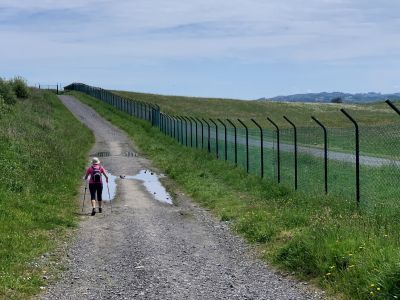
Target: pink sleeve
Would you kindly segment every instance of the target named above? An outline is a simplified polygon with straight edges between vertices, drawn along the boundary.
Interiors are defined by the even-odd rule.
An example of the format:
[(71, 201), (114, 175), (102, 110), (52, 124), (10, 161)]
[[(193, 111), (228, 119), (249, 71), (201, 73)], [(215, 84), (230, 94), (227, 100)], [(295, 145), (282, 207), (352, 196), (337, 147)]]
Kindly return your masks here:
[(101, 173), (105, 174), (106, 173), (106, 169), (105, 171), (104, 167), (101, 166), (101, 171), (100, 169)]
[(92, 173), (92, 169), (90, 166), (87, 170), (86, 175), (90, 175)]

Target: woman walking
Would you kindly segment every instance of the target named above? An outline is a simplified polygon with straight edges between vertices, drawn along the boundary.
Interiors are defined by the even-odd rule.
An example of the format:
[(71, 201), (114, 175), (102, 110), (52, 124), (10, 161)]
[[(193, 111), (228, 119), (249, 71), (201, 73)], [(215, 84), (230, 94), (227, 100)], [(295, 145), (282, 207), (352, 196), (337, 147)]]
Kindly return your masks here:
[(96, 195), (97, 193), (98, 208), (99, 206), (98, 212), (102, 214), (102, 189), (103, 191), (102, 175), (104, 175), (108, 184), (108, 177), (104, 168), (100, 164), (100, 160), (95, 156), (92, 160), (92, 165), (87, 170), (85, 178), (84, 176), (85, 181), (90, 176), (89, 184), (89, 188), (91, 196), (92, 211), (91, 215), (94, 216), (96, 212)]

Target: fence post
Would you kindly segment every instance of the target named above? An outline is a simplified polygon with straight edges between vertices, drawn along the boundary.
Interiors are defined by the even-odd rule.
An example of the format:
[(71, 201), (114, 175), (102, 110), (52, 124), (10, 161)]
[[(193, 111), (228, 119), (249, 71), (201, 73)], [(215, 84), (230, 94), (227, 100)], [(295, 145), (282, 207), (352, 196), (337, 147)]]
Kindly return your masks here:
[(187, 125), (187, 121), (185, 116), (182, 116), (182, 118), (185, 124), (185, 144), (187, 148), (188, 144), (188, 136), (187, 138), (188, 132)]
[(184, 145), (184, 139), (183, 135), (184, 137), (183, 130), (183, 121), (181, 116), (177, 116), (177, 117), (180, 121), (180, 125), (181, 137), (181, 144)]
[(246, 172), (249, 173), (249, 147), (248, 132), (248, 128), (240, 119), (236, 119), (245, 127), (246, 135)]
[(200, 123), (201, 125), (201, 135), (202, 139), (201, 137), (202, 145), (202, 149), (204, 149), (204, 135), (203, 126), (203, 122), (200, 120), (202, 119), (196, 118)]
[(174, 130), (173, 123), (174, 122), (171, 116), (169, 114), (168, 116), (169, 120), (168, 124), (169, 128), (169, 135), (172, 137), (174, 137), (173, 128)]
[(193, 117), (190, 118), (195, 122), (196, 138), (196, 150), (198, 147), (198, 127), (197, 120)]
[(176, 139), (177, 139), (176, 130), (176, 118), (173, 116), (171, 116), (171, 118), (173, 122), (173, 138)]
[(357, 206), (359, 206), (360, 200), (360, 158), (359, 139), (359, 129), (358, 124), (353, 117), (348, 114), (344, 109), (340, 109), (341, 112), (352, 122), (355, 127), (355, 140), (356, 146), (355, 144), (356, 158), (356, 196)]
[(208, 150), (209, 154), (211, 152), (210, 139), (210, 124), (203, 118), (201, 119), (207, 124), (208, 128)]
[(175, 116), (176, 120), (176, 127), (177, 137), (177, 141), (180, 143), (182, 143), (181, 138), (181, 127), (180, 125), (181, 121), (179, 117), (180, 116)]
[(279, 128), (275, 122), (268, 117), (267, 116), (267, 120), (276, 128), (277, 136), (277, 171), (278, 183), (280, 183), (280, 148), (280, 135)]
[(141, 100), (140, 102), (140, 117), (143, 121), (145, 118), (145, 112), (146, 114), (145, 109), (146, 109), (144, 104)]
[(295, 190), (297, 190), (298, 184), (298, 172), (297, 155), (297, 129), (294, 123), (291, 121), (285, 116), (282, 117), (294, 128), (294, 156), (295, 180)]
[(264, 176), (264, 151), (263, 134), (263, 130), (261, 126), (253, 119), (250, 120), (259, 128), (260, 132), (260, 159), (261, 175), (262, 179)]
[(318, 120), (313, 116), (310, 117), (323, 129), (324, 135), (324, 171), (325, 189), (325, 194), (329, 193), (328, 192), (328, 154), (327, 135), (327, 130), (325, 126)]
[(223, 125), (224, 129), (224, 144), (225, 142), (224, 147), (225, 157), (225, 161), (227, 161), (227, 128), (225, 124), (219, 119), (216, 119)]
[(219, 158), (219, 152), (218, 137), (218, 126), (216, 122), (212, 119), (211, 118), (209, 119), (215, 126), (215, 130), (216, 146), (216, 156), (218, 160)]
[(188, 120), (190, 124), (190, 143), (192, 149), (193, 147), (193, 134), (192, 125), (192, 121), (190, 117), (186, 117), (187, 121)]
[(160, 113), (160, 123), (159, 130), (166, 135), (165, 117), (163, 113)]
[(397, 112), (398, 115), (400, 115), (400, 110), (389, 100), (384, 101), (396, 112)]
[(228, 119), (225, 119), (233, 126), (234, 130), (234, 150), (235, 156), (234, 154), (235, 160), (235, 164), (237, 167), (237, 130), (236, 126), (233, 122)]
[(165, 125), (165, 121), (164, 114), (162, 113), (160, 113), (160, 126), (159, 128), (162, 133), (164, 133), (165, 136), (166, 134)]

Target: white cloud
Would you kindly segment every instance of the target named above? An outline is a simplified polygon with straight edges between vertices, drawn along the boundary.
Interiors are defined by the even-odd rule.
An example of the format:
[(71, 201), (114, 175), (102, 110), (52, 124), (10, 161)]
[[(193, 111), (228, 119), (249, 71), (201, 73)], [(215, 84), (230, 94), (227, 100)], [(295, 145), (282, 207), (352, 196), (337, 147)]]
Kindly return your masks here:
[(0, 66), (13, 63), (36, 61), (44, 62), (49, 61), (71, 63), (78, 62), (88, 70), (98, 64), (123, 66), (123, 62), (149, 64), (167, 60), (230, 60), (247, 64), (268, 63), (298, 63), (351, 64), (353, 60), (371, 60), (389, 56), (398, 57), (400, 49), (400, 18), (396, 15), (400, 9), (398, 0), (374, 2), (359, 0), (311, 0), (307, 1), (293, 0), (190, 0), (186, 1), (176, 0), (112, 0), (60, 0), (30, 1), (0, 0), (0, 40), (6, 41), (7, 47), (1, 48)]

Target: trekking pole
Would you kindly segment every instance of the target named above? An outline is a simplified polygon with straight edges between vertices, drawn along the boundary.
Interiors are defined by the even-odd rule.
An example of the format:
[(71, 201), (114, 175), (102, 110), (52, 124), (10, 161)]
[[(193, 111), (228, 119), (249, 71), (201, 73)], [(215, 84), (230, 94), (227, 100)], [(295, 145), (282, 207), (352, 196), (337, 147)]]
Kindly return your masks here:
[(107, 181), (107, 185), (108, 195), (110, 200), (111, 208), (111, 213), (112, 211), (112, 200), (110, 196), (110, 194), (108, 182)]
[(82, 213), (84, 208), (85, 199), (87, 188), (87, 180), (85, 180), (85, 189), (82, 205)]

